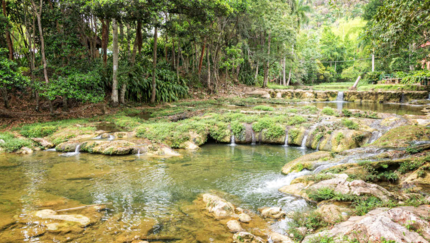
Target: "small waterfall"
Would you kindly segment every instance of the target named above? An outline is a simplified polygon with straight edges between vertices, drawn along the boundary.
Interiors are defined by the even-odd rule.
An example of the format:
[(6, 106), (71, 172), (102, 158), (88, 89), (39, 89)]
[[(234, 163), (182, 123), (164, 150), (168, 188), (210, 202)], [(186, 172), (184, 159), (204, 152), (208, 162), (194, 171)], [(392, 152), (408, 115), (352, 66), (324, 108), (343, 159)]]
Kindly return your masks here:
[(256, 145), (256, 141), (255, 134), (252, 130), (252, 144), (251, 145), (255, 146)]
[(316, 150), (316, 151), (320, 151), (319, 150), (320, 145), (322, 141), (321, 138), (317, 145)]
[(302, 149), (306, 149), (306, 143), (308, 136), (309, 135), (305, 135), (302, 141), (301, 147)]
[(430, 100), (430, 91), (429, 93), (428, 100)]
[(344, 93), (342, 92), (338, 92), (337, 101), (339, 102), (343, 102), (344, 100)]
[(372, 132), (372, 134), (368, 142), (368, 144), (370, 144), (374, 142), (378, 139), (383, 135), (381, 131), (376, 131)]
[(51, 149), (47, 149), (44, 151), (52, 152), (56, 152), (56, 148), (49, 148)]
[(76, 147), (74, 152), (69, 152), (61, 154), (60, 156), (69, 157), (74, 156), (80, 154), (80, 148), (81, 144), (78, 144)]
[(112, 135), (109, 135), (108, 139), (106, 140), (111, 141), (115, 139), (116, 138)]
[(95, 140), (97, 140), (102, 139), (102, 135), (99, 135), (99, 136), (92, 138)]
[(234, 133), (231, 137), (231, 141), (230, 146), (236, 146)]
[(137, 155), (138, 156), (140, 157), (140, 150), (139, 148)]
[(285, 142), (284, 143), (284, 147), (288, 147), (288, 129), (286, 132)]

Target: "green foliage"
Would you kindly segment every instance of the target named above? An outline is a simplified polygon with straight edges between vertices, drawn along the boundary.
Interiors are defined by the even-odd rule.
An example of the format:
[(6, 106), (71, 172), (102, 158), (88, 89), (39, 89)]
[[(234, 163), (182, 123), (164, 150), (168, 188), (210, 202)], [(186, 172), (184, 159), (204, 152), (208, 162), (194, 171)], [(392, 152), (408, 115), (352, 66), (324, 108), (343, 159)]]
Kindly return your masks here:
[(272, 139), (277, 138), (282, 136), (283, 138), (285, 135), (285, 129), (279, 125), (273, 124), (264, 132), (264, 136), (267, 138)]
[(347, 117), (351, 117), (352, 116), (352, 112), (348, 111), (350, 110), (344, 109), (342, 111), (343, 116)]
[(340, 143), (344, 137), (343, 133), (339, 132), (339, 134), (338, 132), (335, 138), (337, 142), (337, 144), (341, 144)]
[(276, 110), (272, 107), (264, 106), (265, 105), (259, 105), (261, 106), (256, 106), (252, 109), (258, 110), (265, 111), (272, 111)]
[(296, 139), (300, 132), (299, 130), (295, 129), (291, 129), (288, 131), (288, 135), (292, 140)]
[(241, 123), (237, 121), (233, 121), (231, 124), (231, 128), (234, 135), (237, 136), (241, 135), (241, 133), (245, 130), (245, 126)]
[(9, 89), (16, 87), (22, 88), (28, 85), (28, 79), (22, 75), (20, 71), (19, 72), (17, 63), (6, 58), (6, 53), (8, 53), (8, 49), (0, 48), (0, 87), (3, 87)]
[(33, 138), (45, 137), (50, 135), (57, 131), (58, 127), (59, 126), (44, 124), (34, 124), (30, 125), (24, 125), (21, 129), (20, 134), (26, 137)]
[(288, 119), (288, 120), (287, 124), (291, 126), (298, 125), (303, 123), (307, 121), (307, 119), (302, 116), (296, 115), (292, 117)]
[(415, 146), (409, 146), (406, 148), (406, 152), (410, 154), (415, 154), (419, 153), (423, 151), (423, 148), (422, 148)]
[(333, 109), (329, 107), (324, 107), (322, 111), (322, 113), (326, 115), (333, 116), (335, 113)]
[(342, 119), (342, 124), (349, 129), (353, 130), (357, 130), (359, 128), (358, 124), (348, 119)]
[(260, 132), (264, 129), (266, 129), (270, 127), (274, 122), (273, 118), (265, 117), (260, 119), (259, 118), (258, 122), (252, 124), (252, 127), (255, 132)]
[(323, 219), (322, 215), (316, 212), (317, 211), (312, 211), (310, 212), (296, 212), (292, 215), (292, 219), (293, 220), (288, 223), (289, 226), (288, 233), (293, 235), (295, 240), (301, 241), (305, 237), (296, 229), (301, 227), (305, 227), (310, 230), (316, 230), (320, 228), (325, 227), (328, 225)]
[(401, 174), (405, 174), (406, 173), (417, 169), (422, 166), (425, 162), (426, 161), (420, 160), (410, 160), (412, 161), (408, 161), (401, 164), (398, 170)]
[(5, 151), (10, 152), (14, 152), (22, 148), (23, 147), (30, 147), (32, 146), (32, 142), (30, 140), (26, 139), (19, 138), (15, 138), (13, 134), (9, 133), (5, 132), (7, 133), (0, 133), (0, 140), (2, 140), (5, 142), (0, 142), (0, 147), (4, 149)]
[(334, 196), (335, 198), (335, 193), (333, 189), (329, 188), (321, 188), (317, 190), (311, 190), (307, 192), (308, 195), (310, 199), (311, 199), (318, 202), (319, 201), (328, 200), (333, 198)]
[(228, 124), (223, 122), (218, 122), (213, 125), (210, 126), (209, 133), (211, 137), (218, 141), (220, 141), (224, 138), (228, 136), (230, 136), (230, 131), (228, 128)]

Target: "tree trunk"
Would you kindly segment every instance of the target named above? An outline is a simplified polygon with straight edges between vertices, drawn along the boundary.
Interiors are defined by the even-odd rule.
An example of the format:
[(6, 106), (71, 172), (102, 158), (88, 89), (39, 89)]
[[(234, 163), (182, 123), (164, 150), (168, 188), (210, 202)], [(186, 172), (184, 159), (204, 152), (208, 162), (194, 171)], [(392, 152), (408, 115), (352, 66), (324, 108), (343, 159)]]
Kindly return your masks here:
[(4, 102), (4, 105), (6, 109), (9, 109), (9, 105), (8, 98), (7, 89), (6, 87), (2, 87), (2, 89), (1, 90)]
[(290, 68), (288, 81), (287, 84), (288, 87), (290, 84), (291, 77), (292, 73)]
[(165, 46), (164, 50), (165, 54), (165, 61), (167, 64), (168, 58), (168, 48), (167, 50), (168, 36), (166, 32), (165, 39), (166, 39), (165, 43), (164, 47)]
[(102, 25), (102, 40), (103, 58), (103, 63), (105, 67), (107, 64), (107, 49), (109, 38), (109, 20), (101, 19)]
[(257, 61), (256, 67), (255, 78), (254, 78), (256, 85), (258, 82), (258, 78), (259, 66), (259, 62)]
[(284, 87), (286, 84), (286, 59), (284, 56), (283, 63), (283, 69), (282, 67), (283, 76), (282, 80)]
[(157, 56), (157, 50), (158, 28), (159, 27), (155, 26), (154, 34), (154, 38), (153, 57), (153, 61), (152, 80), (152, 90), (151, 103), (153, 104), (155, 103), (156, 95), (156, 74)]
[(119, 105), (118, 102), (118, 82), (117, 78), (118, 70), (118, 60), (119, 56), (118, 43), (118, 29), (117, 20), (113, 18), (112, 22), (113, 38), (113, 75), (112, 92), (111, 99), (113, 107), (117, 107)]
[(204, 38), (204, 42), (202, 46), (201, 57), (200, 56), (199, 67), (198, 74), (200, 77), (201, 72), (202, 64), (205, 51), (206, 42), (206, 38)]
[(66, 95), (63, 97), (63, 111), (68, 112), (68, 99)]
[(172, 36), (172, 54), (173, 66), (176, 70), (177, 66), (176, 61), (175, 46), (175, 40)]
[(208, 72), (207, 80), (207, 84), (209, 91), (210, 94), (212, 90), (211, 89), (211, 68), (209, 54), (210, 49), (208, 45), (206, 52), (207, 66), (207, 74)]
[(271, 36), (271, 33), (269, 33), (268, 38), (268, 57), (267, 57), (268, 59), (266, 63), (265, 64), (264, 71), (264, 75), (263, 88), (266, 88), (268, 84), (268, 76), (270, 61), (269, 59), (270, 55)]
[[(10, 60), (14, 60), (13, 52), (14, 53), (13, 47), (13, 43), (11, 38), (10, 36), (9, 29), (6, 25), (6, 41), (8, 46), (9, 54), (9, 58)], [(6, 8), (6, 0), (2, 0), (3, 14), (6, 18), (7, 17)]]
[(142, 24), (141, 20), (138, 20), (136, 30), (136, 40), (138, 41), (137, 44), (137, 49), (138, 47), (139, 54), (141, 54), (142, 44), (143, 44), (142, 29)]
[(126, 89), (127, 87), (126, 83), (123, 83), (121, 88), (120, 97), (120, 102), (121, 104), (125, 104), (126, 103), (125, 100)]

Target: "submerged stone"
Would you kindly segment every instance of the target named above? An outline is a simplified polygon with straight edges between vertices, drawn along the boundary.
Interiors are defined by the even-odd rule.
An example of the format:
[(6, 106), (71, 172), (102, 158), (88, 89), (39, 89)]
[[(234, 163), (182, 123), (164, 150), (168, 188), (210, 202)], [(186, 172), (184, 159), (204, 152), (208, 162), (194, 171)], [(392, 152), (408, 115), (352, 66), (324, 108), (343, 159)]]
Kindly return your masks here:
[(233, 216), (235, 213), (235, 207), (229, 202), (215, 195), (207, 194), (203, 194), (203, 201), (207, 204), (206, 207), (208, 211), (214, 214), (215, 218), (221, 219), (222, 218), (227, 218)]
[(279, 207), (265, 207), (258, 210), (262, 213), (260, 214), (265, 218), (280, 219), (285, 217), (286, 215), (286, 213)]
[(35, 213), (35, 217), (36, 216), (42, 219), (48, 219), (66, 221), (79, 223), (82, 226), (84, 227), (89, 225), (91, 221), (90, 220), (89, 218), (82, 215), (58, 215), (55, 211), (48, 209), (44, 209), (46, 210), (42, 210)]

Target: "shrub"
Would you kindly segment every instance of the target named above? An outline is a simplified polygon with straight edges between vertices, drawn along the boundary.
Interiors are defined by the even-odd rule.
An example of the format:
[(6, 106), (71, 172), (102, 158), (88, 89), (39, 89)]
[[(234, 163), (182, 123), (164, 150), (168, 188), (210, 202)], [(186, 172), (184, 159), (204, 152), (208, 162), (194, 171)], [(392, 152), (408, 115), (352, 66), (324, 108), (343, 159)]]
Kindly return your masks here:
[(358, 124), (348, 119), (342, 119), (342, 124), (348, 128), (349, 129), (353, 130), (357, 130), (359, 128)]
[(29, 125), (23, 126), (21, 132), (20, 130), (20, 134), (26, 137), (34, 138), (39, 137), (45, 137), (50, 135), (57, 131), (58, 127), (56, 126), (50, 125), (46, 125), (40, 124), (36, 125), (32, 124), (33, 125)]
[(326, 115), (333, 116), (335, 113), (333, 109), (329, 107), (324, 107), (322, 111), (322, 113)]
[(260, 106), (256, 106), (252, 109), (256, 110), (265, 111), (274, 111), (275, 109), (275, 108), (262, 105), (258, 105)]
[(281, 136), (285, 136), (285, 129), (280, 126), (275, 124), (271, 126), (264, 132), (265, 137), (271, 139), (277, 138)]
[(210, 126), (209, 132), (211, 137), (218, 141), (228, 136), (230, 136), (230, 131), (228, 128), (228, 124), (227, 124), (223, 122), (220, 122)]
[(260, 119), (257, 122), (252, 124), (252, 127), (255, 132), (260, 132), (264, 129), (266, 129), (270, 127), (275, 122), (273, 118), (265, 117), (264, 117)]
[(292, 140), (296, 139), (299, 134), (299, 130), (295, 129), (291, 129), (288, 131), (288, 135)]

